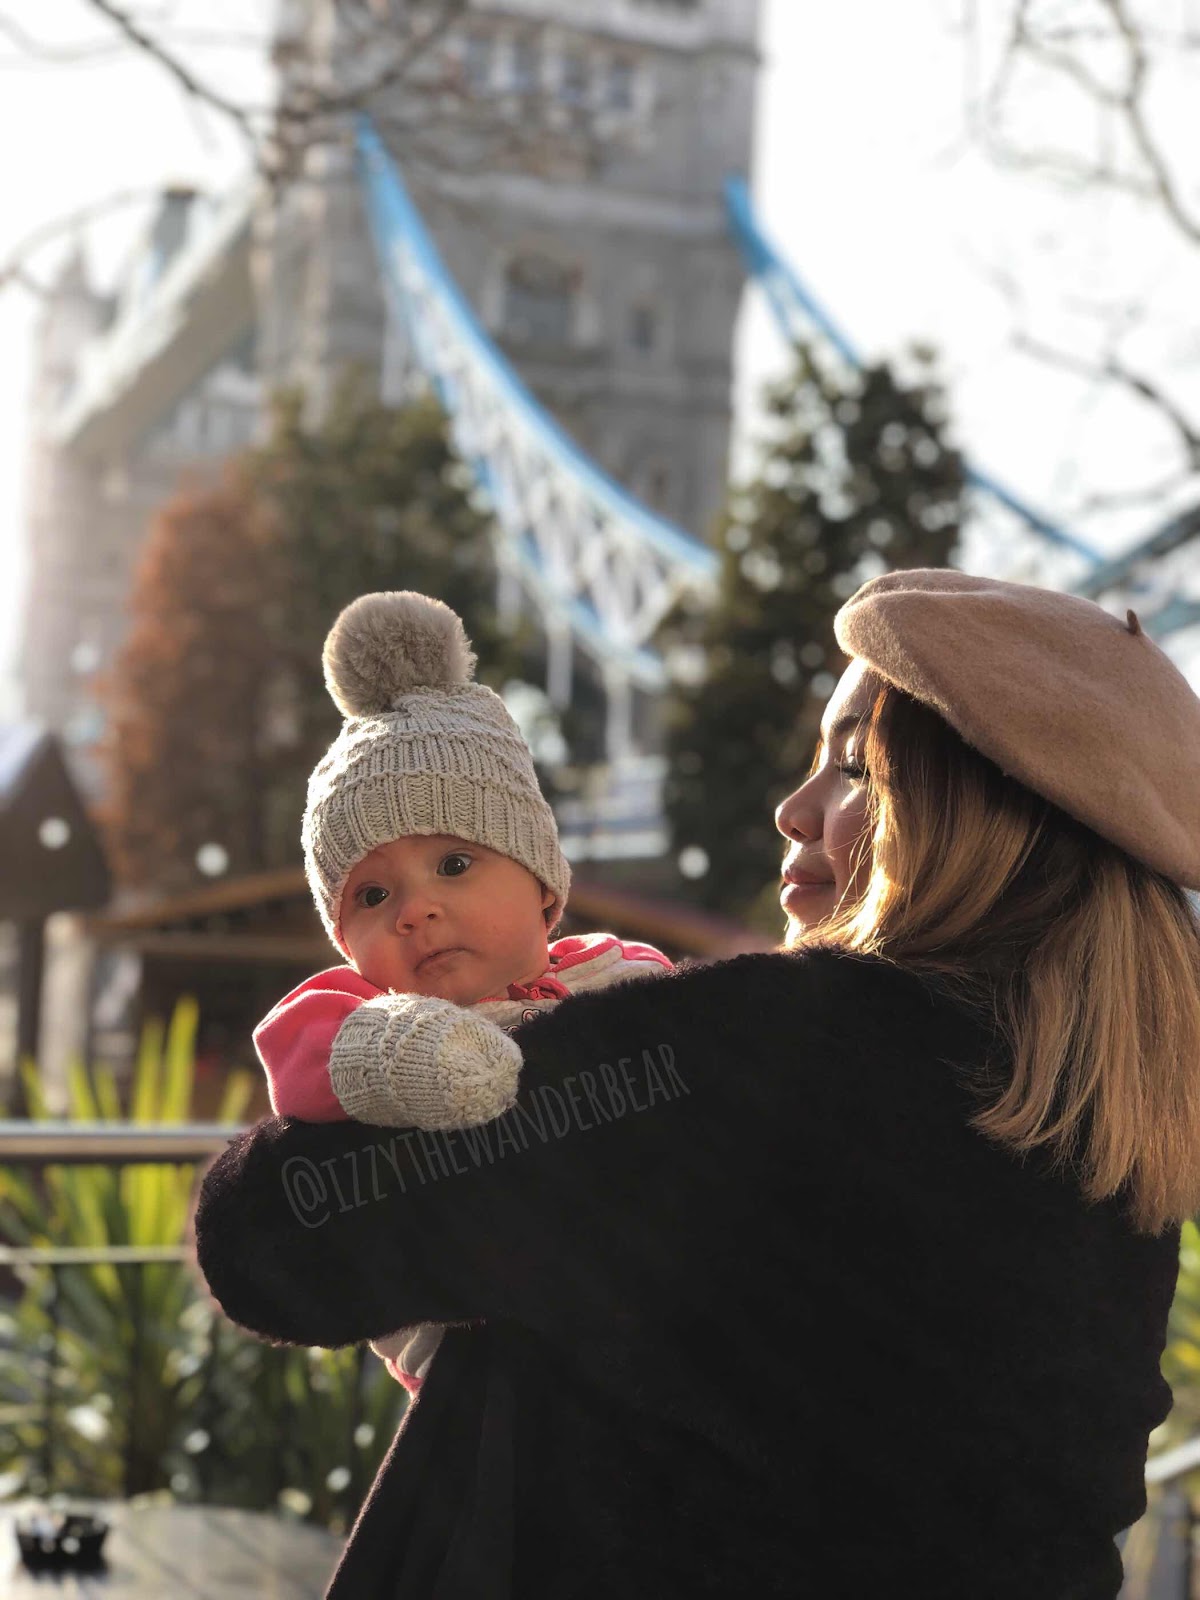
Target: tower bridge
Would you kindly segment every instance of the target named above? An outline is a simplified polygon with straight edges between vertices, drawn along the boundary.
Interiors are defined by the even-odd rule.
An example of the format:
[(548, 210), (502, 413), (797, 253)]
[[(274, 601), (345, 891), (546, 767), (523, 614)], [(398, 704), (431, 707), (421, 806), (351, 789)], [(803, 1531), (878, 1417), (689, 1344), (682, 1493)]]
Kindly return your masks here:
[[(102, 304), (75, 268), (64, 277), (43, 333), (36, 388), (31, 507), (32, 579), (24, 667), (29, 708), (83, 750), (97, 730), (79, 681), (114, 650), (124, 627), (122, 600), (149, 511), (168, 494), (181, 466), (218, 460), (256, 437), (271, 388), (299, 382), (319, 405), (347, 360), (373, 362), (386, 394), (407, 394), (415, 380), (434, 386), (448, 414), (456, 446), (496, 513), (500, 617), (533, 611), (547, 634), (549, 700), (566, 706), (582, 662), (605, 688), (607, 774), (600, 791), (564, 808), (564, 832), (578, 855), (655, 856), (664, 848), (654, 721), (635, 712), (661, 695), (667, 675), (652, 642), (659, 622), (681, 594), (703, 604), (714, 594), (718, 561), (705, 536), (724, 496), (734, 319), (746, 274), (768, 298), (783, 342), (815, 330), (853, 367), (863, 358), (758, 223), (746, 184), (757, 65), (758, 0), (696, 0), (664, 7), (637, 0), (531, 0), (524, 9), (545, 22), (544, 52), (531, 64), (505, 5), (476, 4), (459, 45), (473, 86), (502, 100), (517, 70), (553, 100), (595, 96), (614, 143), (600, 176), (570, 164), (550, 175), (508, 168), (483, 177), (450, 170), (417, 196), (369, 117), (360, 117), (344, 143), (310, 151), (305, 176), (275, 202), (247, 183), (212, 206), (181, 193), (166, 196), (144, 257), (115, 308)], [(992, 571), (1025, 576), (1031, 551), (1054, 561), (1059, 586), (1140, 606), (1147, 631), (1165, 639), (1200, 624), (1200, 596), (1187, 588), (1200, 518), (1180, 518), (1115, 561), (971, 463), (972, 496), (990, 509)], [(309, 0), (286, 11), (285, 24), (310, 58), (332, 63), (339, 49), (336, 7)]]
[[(86, 681), (123, 642), (131, 577), (152, 514), (173, 492), (182, 471), (209, 470), (260, 436), (270, 392), (299, 386), (320, 411), (344, 365), (356, 361), (377, 372), (383, 398), (400, 402), (417, 382), (434, 386), (450, 416), (457, 447), (496, 511), (500, 616), (536, 615), (548, 639), (548, 699), (562, 708), (587, 672), (605, 689), (607, 761), (593, 790), (558, 807), (564, 845), (574, 860), (629, 861), (641, 879), (665, 849), (654, 716), (666, 675), (653, 643), (656, 624), (676, 596), (712, 594), (717, 564), (707, 536), (726, 492), (734, 323), (747, 277), (774, 310), (782, 355), (798, 335), (820, 334), (851, 368), (863, 357), (756, 219), (744, 176), (751, 169), (760, 0), (474, 0), (449, 40), (468, 90), (514, 128), (531, 91), (545, 100), (548, 124), (567, 131), (585, 108), (601, 159), (589, 166), (556, 137), (547, 163), (401, 170), (387, 153), (387, 103), (337, 143), (307, 151), (301, 172), (277, 198), (248, 182), (215, 201), (170, 190), (114, 298), (96, 293), (79, 258), (68, 264), (46, 306), (36, 353), (27, 498), (29, 586), (20, 670), (26, 713), (62, 735), (84, 794), (100, 786), (88, 751), (100, 731)], [(1178, 658), (1200, 635), (1200, 511), (1177, 517), (1113, 558), (972, 463), (972, 569), (1057, 585), (1139, 613), (1144, 627)], [(63, 924), (48, 950), (56, 1038), (43, 1037), (43, 1067), (63, 1073), (85, 1046), (78, 1029), (92, 1014), (112, 1050), (139, 985), (159, 958), (177, 975), (182, 931), (120, 936), (102, 951)], [(333, 80), (355, 53), (335, 0), (286, 0), (280, 9), (280, 71), (303, 69)], [(224, 984), (207, 997), (234, 1032), (248, 1022)], [(264, 893), (258, 883), (209, 886), (236, 906)]]
[[(182, 192), (170, 195), (114, 306), (93, 292), (76, 265), (47, 309), (37, 364), (29, 498), (30, 593), (21, 668), (27, 711), (65, 734), (85, 791), (101, 782), (87, 752), (99, 729), (84, 680), (119, 647), (126, 625), (123, 602), (151, 512), (169, 496), (182, 468), (206, 468), (260, 436), (269, 393), (299, 386), (319, 413), (347, 364), (376, 370), (385, 399), (400, 397), (415, 367), (436, 386), (452, 418), (457, 443), (497, 511), (500, 615), (537, 617), (548, 639), (550, 701), (564, 706), (585, 672), (604, 688), (609, 783), (580, 804), (576, 836), (585, 854), (657, 855), (655, 721), (665, 671), (651, 643), (657, 619), (680, 592), (710, 593), (717, 565), (705, 536), (723, 504), (730, 425), (733, 329), (746, 275), (725, 222), (721, 184), (727, 172), (749, 170), (757, 77), (760, 0), (475, 0), (443, 38), (449, 61), (488, 123), (513, 133), (535, 101), (548, 134), (532, 152), (501, 139), (484, 162), (458, 160), (466, 134), (457, 125), (444, 132), (445, 155), (401, 176), (368, 131), (307, 150), (295, 178), (277, 196), (248, 185), (213, 206)], [(357, 68), (353, 30), (334, 0), (288, 0), (279, 13), (278, 69), (336, 84)], [(385, 131), (426, 92), (418, 80), (372, 99), (375, 124)]]

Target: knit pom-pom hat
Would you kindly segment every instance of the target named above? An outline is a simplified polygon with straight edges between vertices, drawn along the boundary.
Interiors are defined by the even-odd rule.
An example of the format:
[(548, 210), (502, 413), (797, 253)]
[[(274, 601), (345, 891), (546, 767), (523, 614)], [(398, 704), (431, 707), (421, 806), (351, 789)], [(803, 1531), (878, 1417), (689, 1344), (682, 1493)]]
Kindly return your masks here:
[(402, 836), (444, 834), (479, 843), (524, 865), (556, 898), (546, 918), (553, 927), (561, 917), (570, 888), (570, 868), (560, 849), (554, 816), (539, 787), (529, 747), (499, 695), (472, 680), (476, 659), (458, 614), (440, 601), (414, 591), (393, 591), (362, 595), (341, 612), (327, 636), (322, 656), (326, 688), (347, 721), (310, 776), (302, 835), (306, 874), (323, 924), (338, 949), (349, 955), (340, 935), (341, 899), (351, 871), (372, 850)]

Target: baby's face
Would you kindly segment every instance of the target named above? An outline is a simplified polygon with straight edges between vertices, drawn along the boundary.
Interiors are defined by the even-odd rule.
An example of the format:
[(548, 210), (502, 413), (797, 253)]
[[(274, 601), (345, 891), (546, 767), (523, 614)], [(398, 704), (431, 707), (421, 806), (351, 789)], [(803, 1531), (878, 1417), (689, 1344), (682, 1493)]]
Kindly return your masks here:
[(445, 835), (415, 835), (398, 839), (376, 849), (353, 869), (342, 898), (340, 925), (342, 939), (358, 972), (379, 989), (436, 996), (464, 1006), (490, 995), (503, 995), (509, 983), (528, 981), (545, 971), (548, 958), (547, 927), (543, 913), (554, 898), (524, 866), (481, 845)]

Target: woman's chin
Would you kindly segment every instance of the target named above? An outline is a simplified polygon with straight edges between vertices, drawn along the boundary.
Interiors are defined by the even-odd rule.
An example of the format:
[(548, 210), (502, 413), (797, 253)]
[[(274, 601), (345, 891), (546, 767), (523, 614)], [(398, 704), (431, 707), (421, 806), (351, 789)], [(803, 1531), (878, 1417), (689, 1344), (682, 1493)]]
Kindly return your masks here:
[(836, 904), (836, 885), (831, 884), (785, 884), (780, 896), (780, 902), (787, 918), (787, 931), (788, 937), (816, 926), (830, 915)]

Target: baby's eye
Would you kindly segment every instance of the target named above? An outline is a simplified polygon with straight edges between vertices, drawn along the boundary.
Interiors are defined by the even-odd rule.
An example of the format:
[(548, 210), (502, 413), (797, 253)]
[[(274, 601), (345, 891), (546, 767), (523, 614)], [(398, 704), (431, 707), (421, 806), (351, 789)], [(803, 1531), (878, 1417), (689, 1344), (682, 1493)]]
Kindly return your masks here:
[(472, 860), (470, 856), (462, 852), (454, 852), (443, 858), (439, 867), (439, 872), (451, 877), (463, 875), (468, 869)]
[(382, 901), (369, 902), (366, 896), (377, 893), (386, 898), (387, 891), (377, 885), (369, 885), (359, 889), (357, 899), (369, 908), (377, 907)]

